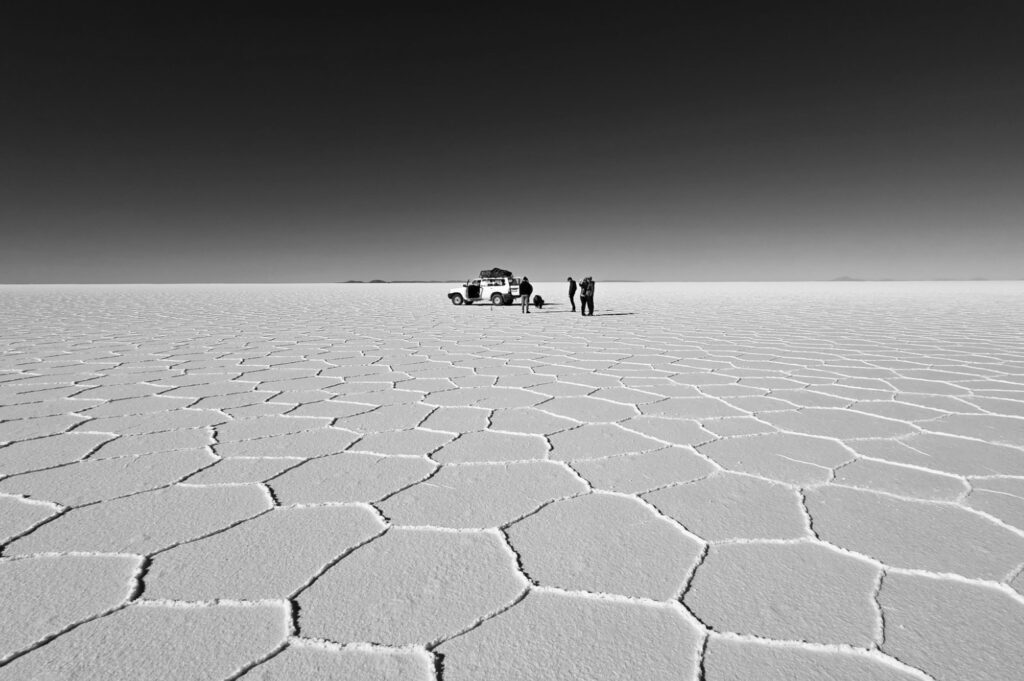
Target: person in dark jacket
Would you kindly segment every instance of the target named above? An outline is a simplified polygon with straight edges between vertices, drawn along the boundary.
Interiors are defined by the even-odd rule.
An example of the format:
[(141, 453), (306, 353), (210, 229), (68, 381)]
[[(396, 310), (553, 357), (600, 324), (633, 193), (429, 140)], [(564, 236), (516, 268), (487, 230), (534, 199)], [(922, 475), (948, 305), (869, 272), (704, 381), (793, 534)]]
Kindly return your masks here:
[(568, 294), (569, 298), (572, 308), (572, 312), (576, 312), (575, 302), (574, 298), (577, 290), (577, 284), (575, 280), (570, 276), (569, 276), (567, 280), (569, 283)]
[(519, 292), (522, 298), (522, 305), (521, 312), (530, 313), (529, 308), (531, 295), (533, 292), (533, 288), (527, 277), (524, 276), (519, 286)]
[(581, 315), (586, 316), (593, 316), (595, 284), (591, 277), (587, 276), (581, 283)]

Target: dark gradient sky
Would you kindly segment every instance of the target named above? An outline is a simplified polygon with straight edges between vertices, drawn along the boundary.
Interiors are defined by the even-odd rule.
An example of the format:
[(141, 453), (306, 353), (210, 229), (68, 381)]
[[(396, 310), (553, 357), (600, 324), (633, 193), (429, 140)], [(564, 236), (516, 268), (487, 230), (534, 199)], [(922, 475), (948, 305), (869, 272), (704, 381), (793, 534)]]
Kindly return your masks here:
[(69, 15), (46, 3), (12, 2), (0, 11), (0, 283), (260, 281), (341, 281), (349, 279), (458, 279), (498, 265), (539, 280), (589, 274), (599, 279), (707, 280), (1024, 277), (1024, 25), (1014, 3), (816, 3), (803, 6), (679, 5), (673, 14), (606, 12), (590, 7), (527, 14), (510, 2), (500, 11), (475, 3), (460, 9), (388, 9), (318, 13), (296, 9), (260, 14), (241, 2), (230, 10), (187, 12), (167, 2), (133, 13), (81, 9)]

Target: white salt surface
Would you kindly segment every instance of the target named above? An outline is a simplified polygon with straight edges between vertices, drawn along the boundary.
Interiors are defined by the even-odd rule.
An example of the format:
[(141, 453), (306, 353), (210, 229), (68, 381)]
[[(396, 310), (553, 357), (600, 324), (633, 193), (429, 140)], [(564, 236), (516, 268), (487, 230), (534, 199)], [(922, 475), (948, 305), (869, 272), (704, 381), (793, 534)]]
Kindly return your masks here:
[(1024, 666), (1024, 283), (601, 284), (593, 318), (570, 314), (561, 283), (536, 286), (551, 305), (526, 317), (515, 307), (451, 306), (442, 285), (0, 287), (0, 679), (619, 679), (1014, 679)]

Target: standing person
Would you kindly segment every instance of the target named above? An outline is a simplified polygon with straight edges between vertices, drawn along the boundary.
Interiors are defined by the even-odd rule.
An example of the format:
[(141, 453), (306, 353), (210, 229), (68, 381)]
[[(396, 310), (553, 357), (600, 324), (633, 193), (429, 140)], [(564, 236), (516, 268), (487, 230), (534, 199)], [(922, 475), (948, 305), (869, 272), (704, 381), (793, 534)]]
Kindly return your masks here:
[(589, 309), (589, 316), (593, 316), (593, 305), (594, 283), (591, 277), (588, 276), (583, 279), (580, 285), (581, 289), (580, 300), (581, 298), (581, 316), (588, 316), (588, 307)]
[(572, 308), (572, 312), (576, 312), (575, 301), (574, 297), (577, 289), (577, 284), (575, 280), (570, 276), (569, 276), (567, 280), (569, 283), (568, 294), (569, 298)]
[(519, 287), (519, 292), (522, 298), (522, 305), (521, 312), (529, 313), (530, 298), (533, 291), (533, 288), (527, 277), (524, 276)]

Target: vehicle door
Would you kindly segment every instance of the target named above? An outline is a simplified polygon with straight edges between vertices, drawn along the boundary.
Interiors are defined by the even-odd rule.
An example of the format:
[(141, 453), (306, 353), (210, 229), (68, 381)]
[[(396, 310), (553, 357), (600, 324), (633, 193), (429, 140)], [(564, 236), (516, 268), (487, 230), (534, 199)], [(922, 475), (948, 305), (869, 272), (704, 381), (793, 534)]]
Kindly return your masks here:
[(512, 278), (508, 280), (509, 293), (514, 297), (519, 296), (519, 290), (520, 278)]
[(466, 298), (472, 300), (476, 300), (481, 298), (481, 280), (478, 279), (467, 281), (466, 288)]

